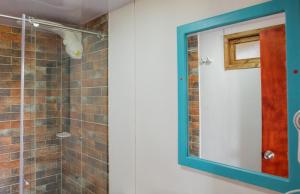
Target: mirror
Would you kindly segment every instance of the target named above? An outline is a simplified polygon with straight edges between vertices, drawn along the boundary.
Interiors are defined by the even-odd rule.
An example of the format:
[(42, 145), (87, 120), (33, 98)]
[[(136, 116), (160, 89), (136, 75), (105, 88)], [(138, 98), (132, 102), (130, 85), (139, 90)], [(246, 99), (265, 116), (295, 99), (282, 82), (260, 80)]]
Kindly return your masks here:
[(288, 178), (288, 140), (287, 89), (285, 15), (281, 13), (217, 28), (187, 35), (188, 94), (188, 117), (189, 155), (195, 157), (248, 170), (281, 177)]

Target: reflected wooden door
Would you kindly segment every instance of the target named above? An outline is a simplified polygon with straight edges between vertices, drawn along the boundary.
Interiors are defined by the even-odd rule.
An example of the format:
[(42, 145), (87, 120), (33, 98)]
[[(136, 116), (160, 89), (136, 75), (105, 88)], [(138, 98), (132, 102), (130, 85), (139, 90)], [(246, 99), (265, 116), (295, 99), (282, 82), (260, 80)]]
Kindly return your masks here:
[[(285, 25), (265, 29), (260, 32), (261, 62), (262, 100), (262, 172), (283, 177), (288, 177), (288, 149), (287, 118), (287, 94), (286, 71), (286, 50), (285, 29)], [(276, 155), (271, 159), (265, 159), (264, 155), (268, 150), (273, 152)]]

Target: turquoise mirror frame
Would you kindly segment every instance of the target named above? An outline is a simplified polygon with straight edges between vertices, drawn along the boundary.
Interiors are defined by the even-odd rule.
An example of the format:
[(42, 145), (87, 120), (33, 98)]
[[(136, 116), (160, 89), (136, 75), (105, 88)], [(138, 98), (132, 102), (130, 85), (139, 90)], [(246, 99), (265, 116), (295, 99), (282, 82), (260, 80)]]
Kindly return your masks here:
[[(300, 165), (297, 158), (298, 148), (298, 133), (293, 123), (293, 116), (300, 108), (300, 74), (297, 72), (300, 72), (300, 0), (273, 0), (268, 2), (231, 12), (210, 18), (188, 24), (182, 25), (177, 28), (178, 62), (178, 124), (179, 128), (178, 149), (178, 158), (179, 164), (185, 166), (204, 171), (221, 176), (251, 184), (280, 192), (287, 192), (296, 189), (300, 189)], [(289, 159), (289, 178), (283, 178), (230, 166), (210, 161), (195, 157), (189, 155), (188, 140), (188, 96), (187, 45), (187, 36), (190, 34), (232, 24), (262, 17), (279, 13), (285, 12), (286, 18), (286, 34), (287, 60), (288, 116), (288, 145), (289, 151), (288, 155)]]

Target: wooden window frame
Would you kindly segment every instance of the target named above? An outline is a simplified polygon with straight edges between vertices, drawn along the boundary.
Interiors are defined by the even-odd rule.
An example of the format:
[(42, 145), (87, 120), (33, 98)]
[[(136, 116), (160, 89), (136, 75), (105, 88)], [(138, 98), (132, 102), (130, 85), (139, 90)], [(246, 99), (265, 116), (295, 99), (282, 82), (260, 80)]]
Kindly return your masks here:
[(255, 29), (257, 30), (253, 30), (237, 33), (226, 35), (224, 35), (224, 66), (225, 70), (243, 69), (252, 68), (259, 68), (260, 66), (260, 58), (253, 58), (236, 60), (236, 45), (239, 44), (252, 42), (259, 41), (259, 34), (262, 29)]
[(275, 28), (280, 26), (284, 26), (286, 24), (279, 24), (281, 25), (276, 25), (263, 28), (236, 33), (232, 34), (224, 35), (224, 66), (225, 70), (243, 69), (254, 68), (259, 68), (260, 66), (260, 58), (254, 58), (236, 60), (236, 45), (239, 44), (251, 42), (260, 41), (260, 32), (263, 30), (271, 28)]

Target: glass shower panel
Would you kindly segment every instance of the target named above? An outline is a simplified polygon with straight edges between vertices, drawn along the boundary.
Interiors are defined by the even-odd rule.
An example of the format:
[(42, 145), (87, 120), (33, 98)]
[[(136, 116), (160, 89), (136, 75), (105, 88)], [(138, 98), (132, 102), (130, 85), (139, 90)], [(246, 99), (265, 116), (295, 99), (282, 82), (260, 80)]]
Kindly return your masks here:
[[(82, 193), (91, 193), (108, 194), (108, 39), (101, 40), (96, 36), (85, 34), (83, 40), (84, 49), (82, 65), (82, 114), (82, 133), (83, 137), (82, 150), (82, 174), (84, 182)], [(106, 15), (87, 23), (86, 27), (90, 30), (101, 32), (108, 35), (108, 19)]]
[(35, 124), (35, 140), (36, 145), (35, 154), (35, 159), (36, 193), (61, 193), (61, 142), (57, 135), (61, 130), (62, 122), (61, 124), (62, 97), (61, 60), (62, 41), (59, 36), (47, 30), (35, 28), (35, 57), (36, 61), (35, 72), (35, 109), (36, 113)]
[(62, 50), (62, 100), (63, 104), (62, 109), (62, 136), (61, 140), (62, 142), (62, 188), (63, 192), (68, 193), (82, 193), (82, 186), (83, 182), (82, 177), (82, 170), (81, 166), (82, 158), (82, 110), (81, 102), (82, 98), (81, 91), (81, 69), (82, 59), (77, 59), (71, 58), (64, 47)]
[(57, 35), (47, 31), (37, 29), (27, 23), (26, 28), (26, 41), (25, 64), (25, 88), (24, 92), (25, 96), (24, 113), (24, 177), (24, 193), (61, 193), (61, 143), (56, 134), (61, 131), (61, 59), (61, 40)]
[[(28, 132), (29, 137), (24, 136), (26, 150), (28, 150), (28, 158), (24, 160), (27, 172), (24, 179), (30, 184), (25, 187), (27, 193), (51, 193), (80, 194), (85, 193), (108, 194), (108, 128), (107, 124), (108, 116), (108, 92), (107, 39), (102, 40), (96, 35), (43, 26), (33, 27), (28, 24), (26, 34), (28, 43), (26, 49), (25, 93), (29, 96), (24, 113), (28, 112)], [(89, 29), (107, 33), (107, 17), (103, 16), (87, 25)]]
[[(36, 73), (35, 44), (36, 35), (35, 33), (35, 29), (25, 23), (25, 41), (24, 64), (24, 89), (21, 86), (20, 93), (24, 92), (23, 125), (24, 134), (23, 137), (23, 145), (24, 149), (23, 156), (23, 167), (24, 171), (23, 184), (23, 189), (24, 193), (35, 193), (36, 186), (35, 181), (36, 180), (35, 171), (36, 168), (35, 163), (36, 159), (35, 154), (36, 147), (35, 124), (35, 116), (36, 118), (35, 109), (35, 77)], [(13, 59), (13, 63), (14, 62), (22, 67), (22, 55), (19, 57), (21, 58)], [(22, 53), (22, 41), (20, 46), (17, 42), (12, 44), (14, 49), (21, 49)], [(19, 188), (20, 194), (23, 190)], [(22, 79), (22, 74), (20, 74), (20, 79)], [(22, 161), (20, 158), (20, 162), (22, 166)], [(22, 33), (21, 28), (19, 33)], [(20, 125), (20, 132), (22, 129)], [(22, 144), (20, 141), (20, 148)], [(20, 118), (20, 122), (22, 121)], [(21, 179), (19, 182), (21, 183)]]
[[(83, 47), (82, 59), (73, 59), (66, 51), (66, 49), (62, 49), (62, 100), (63, 104), (62, 109), (62, 132), (68, 137), (62, 138), (62, 191), (66, 193), (88, 193), (103, 194), (108, 193), (108, 166), (107, 117), (108, 97), (107, 76), (107, 39), (101, 40), (98, 36), (83, 33), (81, 42)], [(90, 29), (107, 33), (107, 18), (103, 17), (86, 26)]]

